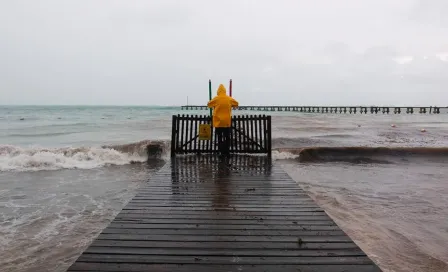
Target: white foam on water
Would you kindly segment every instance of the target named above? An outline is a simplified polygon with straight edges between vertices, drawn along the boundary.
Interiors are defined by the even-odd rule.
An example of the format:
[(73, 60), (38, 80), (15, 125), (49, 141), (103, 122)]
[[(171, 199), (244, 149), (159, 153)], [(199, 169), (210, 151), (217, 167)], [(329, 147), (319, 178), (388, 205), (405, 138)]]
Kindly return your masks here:
[(69, 148), (51, 149), (33, 148), (27, 149), (15, 146), (5, 145), (0, 145), (0, 171), (32, 171), (47, 170), (70, 169), (90, 169), (110, 165), (122, 165), (134, 162), (143, 162), (147, 160), (147, 155), (140, 152), (134, 152), (130, 153), (122, 152), (112, 148), (91, 147), (81, 148)]
[[(10, 145), (0, 145), (0, 171), (15, 171), (19, 172), (26, 171), (54, 170), (65, 169), (90, 169), (113, 165), (123, 165), (138, 162), (144, 162), (148, 160), (147, 150), (147, 146), (151, 144), (160, 146), (162, 151), (157, 158), (169, 161), (169, 143), (160, 141), (151, 141), (147, 140), (139, 142), (123, 145), (96, 147), (79, 147), (55, 148), (51, 149), (38, 147), (32, 148), (26, 148)], [(288, 160), (297, 158), (300, 156), (286, 151), (272, 150), (272, 160)]]
[(273, 150), (272, 153), (272, 159), (275, 160), (293, 160), (299, 158), (299, 155), (284, 151)]

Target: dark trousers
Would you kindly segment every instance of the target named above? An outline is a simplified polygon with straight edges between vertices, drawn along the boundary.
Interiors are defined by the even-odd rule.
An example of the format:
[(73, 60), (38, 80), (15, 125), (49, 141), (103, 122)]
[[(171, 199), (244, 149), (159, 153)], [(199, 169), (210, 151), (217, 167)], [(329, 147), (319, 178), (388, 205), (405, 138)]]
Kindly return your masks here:
[(230, 134), (231, 128), (229, 127), (217, 127), (219, 128), (215, 128), (215, 134), (217, 138), (218, 142), (218, 149), (221, 155), (230, 155)]

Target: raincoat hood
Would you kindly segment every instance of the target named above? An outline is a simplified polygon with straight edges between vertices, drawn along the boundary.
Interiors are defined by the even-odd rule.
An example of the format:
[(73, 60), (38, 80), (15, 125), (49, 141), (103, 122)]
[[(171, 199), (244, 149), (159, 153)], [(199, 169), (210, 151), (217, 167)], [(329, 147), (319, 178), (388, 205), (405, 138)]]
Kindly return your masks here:
[(226, 89), (223, 84), (220, 84), (217, 91), (217, 95), (211, 100), (207, 103), (208, 108), (213, 108), (213, 119), (212, 123), (215, 128), (227, 128), (231, 127), (231, 115), (232, 107), (238, 107), (238, 103), (235, 99), (231, 97), (226, 94)]
[(225, 95), (226, 93), (226, 89), (224, 85), (222, 84), (220, 84), (217, 91), (217, 95)]

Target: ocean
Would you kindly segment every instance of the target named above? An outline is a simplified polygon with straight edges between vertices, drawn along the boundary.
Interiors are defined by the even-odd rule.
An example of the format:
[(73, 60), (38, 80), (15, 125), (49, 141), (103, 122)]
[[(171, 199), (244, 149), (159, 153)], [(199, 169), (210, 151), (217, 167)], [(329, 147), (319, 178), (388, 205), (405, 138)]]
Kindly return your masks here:
[[(207, 111), (182, 111), (177, 107), (87, 106), (0, 106), (0, 257), (0, 271), (65, 271), (71, 264), (134, 195), (135, 191), (169, 160), (171, 118), (173, 114), (207, 114)], [(273, 146), (273, 160), (284, 168), (291, 176), (384, 271), (448, 271), (448, 170), (445, 166), (448, 161), (448, 114), (446, 110), (437, 115), (377, 114), (317, 114), (290, 112), (238, 112), (234, 114), (272, 114)], [(165, 152), (159, 158), (148, 160), (145, 147), (148, 143), (159, 144)]]

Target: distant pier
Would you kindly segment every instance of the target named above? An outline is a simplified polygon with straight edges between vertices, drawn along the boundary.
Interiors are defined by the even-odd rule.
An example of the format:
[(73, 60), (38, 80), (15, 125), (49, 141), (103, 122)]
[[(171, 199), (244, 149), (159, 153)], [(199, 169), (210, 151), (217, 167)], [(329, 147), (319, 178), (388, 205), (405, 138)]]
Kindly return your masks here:
[[(385, 107), (373, 106), (240, 106), (236, 108), (236, 110), (249, 111), (267, 111), (290, 112), (313, 113), (356, 114), (356, 113), (365, 114), (412, 114), (416, 113), (423, 114), (441, 114), (440, 110), (443, 109), (447, 110), (448, 108), (436, 107), (431, 106), (425, 107), (399, 107), (389, 106)], [(185, 105), (180, 107), (183, 110), (207, 110), (207, 106), (199, 105)]]

